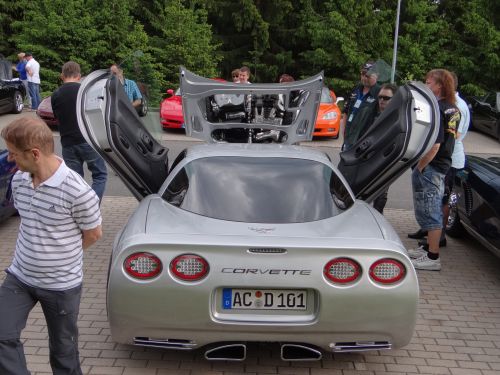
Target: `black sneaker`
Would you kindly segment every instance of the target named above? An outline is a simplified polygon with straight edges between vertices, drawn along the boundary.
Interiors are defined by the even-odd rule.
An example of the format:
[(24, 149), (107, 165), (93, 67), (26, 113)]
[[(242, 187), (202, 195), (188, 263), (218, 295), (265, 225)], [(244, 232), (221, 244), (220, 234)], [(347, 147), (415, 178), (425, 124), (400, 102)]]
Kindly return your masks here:
[[(442, 239), (441, 239), (439, 243), (439, 247), (445, 247), (447, 246), (447, 242), (446, 238)], [(421, 240), (423, 241), (418, 241), (418, 246), (428, 246), (427, 241), (428, 240)]]
[(408, 238), (415, 239), (422, 239), (427, 236), (427, 231), (424, 231), (420, 229), (419, 230), (413, 233), (409, 233), (408, 236)]

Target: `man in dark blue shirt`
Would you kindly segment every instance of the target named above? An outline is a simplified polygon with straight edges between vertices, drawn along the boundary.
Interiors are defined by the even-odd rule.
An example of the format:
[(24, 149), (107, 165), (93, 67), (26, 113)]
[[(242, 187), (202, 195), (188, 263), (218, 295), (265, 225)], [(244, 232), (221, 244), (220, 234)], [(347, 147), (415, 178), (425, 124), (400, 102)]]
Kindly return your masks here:
[(377, 102), (377, 97), (380, 87), (377, 83), (378, 77), (376, 64), (372, 61), (368, 61), (362, 66), (360, 71), (361, 77), (361, 82), (353, 90), (347, 102), (344, 107), (341, 122), (341, 129), (344, 129), (344, 142), (342, 147), (342, 151), (346, 151), (350, 149), (366, 131), (368, 127), (372, 124), (377, 114), (378, 109)]

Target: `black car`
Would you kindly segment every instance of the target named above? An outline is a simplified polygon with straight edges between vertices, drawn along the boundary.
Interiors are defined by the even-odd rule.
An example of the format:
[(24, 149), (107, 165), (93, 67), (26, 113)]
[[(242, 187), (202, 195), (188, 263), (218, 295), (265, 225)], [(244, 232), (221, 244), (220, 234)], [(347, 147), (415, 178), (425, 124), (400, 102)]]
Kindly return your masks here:
[(0, 55), (0, 114), (9, 113), (19, 113), (23, 110), (24, 104), (24, 99), (26, 95), (26, 91), (22, 82), (18, 79), (12, 79), (12, 65), (10, 61), (4, 59)]
[(484, 158), (468, 155), (465, 168), (457, 173), (454, 183), (454, 190), (450, 199), (450, 214), (446, 231), (451, 237), (458, 237), (468, 232), (490, 250), (500, 257), (500, 157)]
[(500, 92), (490, 92), (481, 97), (471, 97), (469, 105), (471, 112), (472, 124), (473, 128), (490, 135), (500, 140)]

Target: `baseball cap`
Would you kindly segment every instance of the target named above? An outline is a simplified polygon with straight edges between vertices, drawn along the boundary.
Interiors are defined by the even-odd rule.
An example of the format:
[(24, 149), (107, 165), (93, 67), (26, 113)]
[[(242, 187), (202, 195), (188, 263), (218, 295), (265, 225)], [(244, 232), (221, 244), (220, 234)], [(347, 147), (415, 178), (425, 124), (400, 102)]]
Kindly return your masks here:
[(369, 75), (376, 74), (377, 72), (377, 67), (375, 62), (370, 60), (363, 64), (361, 68), (361, 72)]

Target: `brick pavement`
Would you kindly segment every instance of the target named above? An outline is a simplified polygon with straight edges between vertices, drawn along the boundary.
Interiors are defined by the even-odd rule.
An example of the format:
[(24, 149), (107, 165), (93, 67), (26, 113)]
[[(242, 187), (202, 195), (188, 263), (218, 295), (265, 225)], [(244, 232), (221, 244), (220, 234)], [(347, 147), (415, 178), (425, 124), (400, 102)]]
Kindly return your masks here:
[[(452, 239), (442, 253), (442, 272), (419, 271), (421, 294), (416, 331), (413, 339), (407, 347), (392, 351), (374, 351), (352, 354), (326, 354), (320, 362), (284, 362), (279, 359), (279, 352), (276, 346), (265, 344), (250, 345), (248, 359), (242, 363), (210, 362), (204, 360), (201, 353), (180, 352), (120, 345), (112, 342), (106, 318), (105, 295), (106, 275), (110, 250), (116, 233), (137, 204), (134, 198), (106, 196), (103, 201), (104, 233), (103, 239), (85, 254), (85, 281), (79, 321), (80, 331), (80, 349), (83, 373), (91, 375), (233, 375), (239, 374), (340, 375), (438, 374), (455, 375), (491, 375), (500, 373), (500, 260), (470, 238), (458, 240)], [(23, 337), (29, 368), (33, 375), (47, 375), (51, 373), (48, 361), (47, 333), (42, 311), (37, 307), (31, 313)], [(14, 217), (0, 224), (0, 266), (3, 270), (10, 262), (17, 233), (18, 219)], [(404, 210), (386, 209), (386, 215), (409, 248), (416, 242), (406, 238), (406, 233), (415, 229), (416, 225), (412, 212)]]

